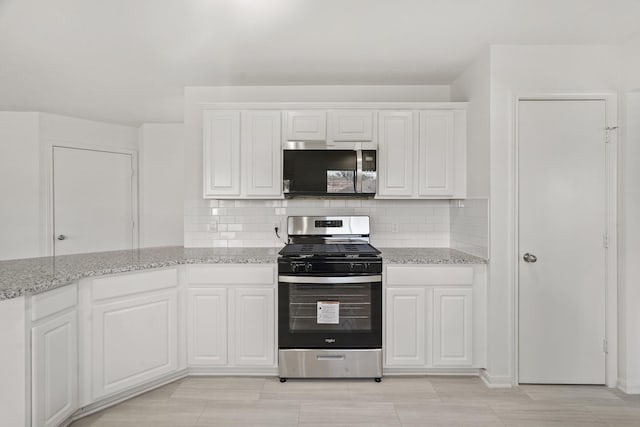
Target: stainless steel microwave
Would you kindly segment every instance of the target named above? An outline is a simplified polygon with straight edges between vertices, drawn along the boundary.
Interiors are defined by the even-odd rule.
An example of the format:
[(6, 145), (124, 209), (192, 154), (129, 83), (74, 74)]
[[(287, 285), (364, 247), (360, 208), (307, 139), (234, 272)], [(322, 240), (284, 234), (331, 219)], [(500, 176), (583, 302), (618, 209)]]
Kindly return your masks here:
[(289, 142), (284, 145), (283, 156), (283, 191), (286, 197), (307, 196), (329, 196), (333, 197), (348, 196), (374, 196), (377, 188), (376, 151), (370, 150), (337, 148), (323, 143), (305, 143)]

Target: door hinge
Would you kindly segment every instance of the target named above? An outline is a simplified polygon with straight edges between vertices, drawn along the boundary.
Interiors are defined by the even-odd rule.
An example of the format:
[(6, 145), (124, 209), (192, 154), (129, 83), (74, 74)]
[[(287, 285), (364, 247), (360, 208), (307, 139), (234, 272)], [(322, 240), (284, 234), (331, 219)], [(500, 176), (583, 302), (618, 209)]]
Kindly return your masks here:
[(608, 248), (609, 247), (609, 243), (608, 234), (603, 234), (603, 246), (604, 248)]
[(608, 343), (606, 339), (603, 339), (603, 351), (606, 355), (608, 352)]

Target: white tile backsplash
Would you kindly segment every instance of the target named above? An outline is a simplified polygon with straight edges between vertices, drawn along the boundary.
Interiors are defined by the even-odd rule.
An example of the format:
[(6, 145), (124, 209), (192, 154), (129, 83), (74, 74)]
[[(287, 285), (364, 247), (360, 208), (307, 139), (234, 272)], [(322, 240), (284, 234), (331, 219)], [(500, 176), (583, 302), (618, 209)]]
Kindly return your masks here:
[(465, 200), (451, 200), (450, 205), (450, 241), (451, 247), (484, 258), (488, 258), (488, 245), (489, 203), (488, 199), (469, 199)]
[(298, 215), (314, 215), (318, 216), (339, 215), (367, 215), (371, 217), (371, 242), (377, 247), (449, 247), (451, 226), (449, 200), (378, 200), (290, 199), (288, 200), (194, 200), (185, 202), (185, 247), (280, 247), (284, 243), (275, 237), (274, 226), (278, 225), (282, 239), (286, 239), (286, 228), (287, 216)]

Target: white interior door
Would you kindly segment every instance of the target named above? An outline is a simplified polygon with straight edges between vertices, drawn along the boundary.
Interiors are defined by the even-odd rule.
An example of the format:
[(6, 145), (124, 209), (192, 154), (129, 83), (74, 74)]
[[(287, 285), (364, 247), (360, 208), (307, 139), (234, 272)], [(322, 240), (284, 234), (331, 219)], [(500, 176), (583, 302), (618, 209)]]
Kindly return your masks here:
[(519, 383), (605, 384), (605, 255), (604, 234), (606, 230), (606, 210), (605, 100), (526, 100), (518, 103), (519, 176)]
[(133, 173), (133, 160), (131, 154), (61, 147), (53, 147), (53, 201), (54, 223), (54, 255), (114, 250), (132, 249), (134, 244)]

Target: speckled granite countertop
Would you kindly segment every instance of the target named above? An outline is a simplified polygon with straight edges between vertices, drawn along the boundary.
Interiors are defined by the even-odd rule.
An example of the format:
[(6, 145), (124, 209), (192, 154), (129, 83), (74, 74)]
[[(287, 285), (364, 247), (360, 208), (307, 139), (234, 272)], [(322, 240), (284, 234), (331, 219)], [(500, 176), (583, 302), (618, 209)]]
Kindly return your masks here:
[[(0, 300), (15, 298), (27, 294), (34, 294), (72, 283), (82, 278), (185, 264), (276, 263), (279, 249), (275, 248), (222, 248), (218, 249), (171, 247), (163, 247), (124, 251), (119, 251), (0, 261)], [(452, 249), (444, 248), (383, 248), (382, 251), (385, 264), (484, 264), (487, 260)]]
[(245, 263), (249, 264), (268, 263), (276, 263), (279, 249), (273, 248), (220, 248), (213, 249), (201, 248), (162, 247), (134, 250), (105, 252), (14, 260), (0, 261), (0, 300), (15, 298), (28, 293), (37, 293), (52, 289), (87, 277), (164, 267), (182, 264), (196, 264)]
[(382, 253), (383, 259), (385, 264), (486, 264), (488, 260), (453, 249), (447, 248), (378, 248)]

